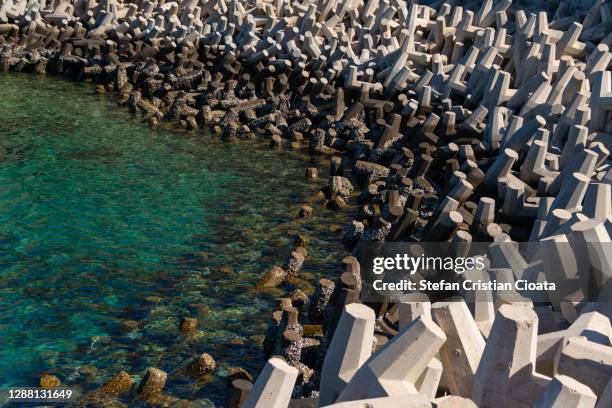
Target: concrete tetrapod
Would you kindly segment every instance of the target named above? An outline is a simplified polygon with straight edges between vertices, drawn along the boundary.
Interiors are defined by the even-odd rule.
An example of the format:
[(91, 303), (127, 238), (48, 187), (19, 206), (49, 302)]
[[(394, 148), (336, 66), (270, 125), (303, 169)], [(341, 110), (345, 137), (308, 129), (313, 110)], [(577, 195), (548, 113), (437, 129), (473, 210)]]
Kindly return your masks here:
[[(610, 18), (610, 1), (518, 2), (510, 8), (511, 0), (427, 2), (334, 0), (281, 1), (261, 0), (162, 1), (0, 0), (0, 71), (30, 71), (79, 78), (95, 83), (98, 92), (119, 91), (121, 100), (133, 112), (141, 111), (152, 125), (162, 119), (177, 120), (182, 128), (216, 128), (229, 138), (269, 137), (276, 145), (310, 140), (313, 155), (332, 153), (329, 205), (342, 209), (353, 190), (361, 189), (365, 217), (354, 223), (348, 240), (353, 244), (423, 238), (463, 243), (526, 238), (524, 229), (532, 229), (532, 249), (544, 238), (552, 236), (553, 246), (523, 260), (499, 247), (490, 252), (493, 268), (509, 268), (530, 272), (539, 259), (546, 276), (568, 281), (596, 270), (595, 292), (578, 296), (558, 290), (549, 294), (554, 309), (573, 322), (586, 307), (610, 310), (607, 306), (584, 304), (588, 298), (612, 293), (610, 238), (612, 232), (610, 186), (612, 179), (608, 141), (611, 133), (612, 91)], [(504, 402), (520, 385), (531, 384), (534, 397), (545, 380), (533, 382), (531, 319), (511, 315), (503, 304), (516, 299), (497, 294), (495, 304), (505, 311), (488, 344), (481, 381)], [(274, 352), (283, 352), (295, 364), (315, 357), (305, 350), (312, 339), (297, 330), (298, 305), (284, 307)], [(335, 330), (341, 314), (324, 314), (334, 283), (325, 280), (310, 306), (311, 324)], [(488, 338), (495, 317), (491, 290), (474, 292), (474, 314), (477, 326)], [(419, 379), (429, 386), (436, 383), (436, 360), (425, 358), (408, 383), (418, 390)], [(402, 303), (397, 314), (401, 334), (429, 304)], [(284, 269), (273, 269), (275, 281), (297, 273), (304, 259), (295, 251)], [(165, 374), (152, 370), (144, 383), (155, 396), (164, 387)], [(359, 266), (355, 259), (344, 271), (358, 278)], [(599, 367), (589, 359), (579, 358), (580, 366)], [(563, 249), (568, 242), (579, 244), (580, 251)], [(358, 296), (361, 283), (356, 281), (349, 293)], [(379, 382), (388, 385), (386, 365)], [(302, 387), (302, 397), (310, 397), (310, 387)], [(571, 347), (560, 358), (568, 362)], [(284, 328), (287, 315), (291, 331)]]
[(562, 375), (556, 375), (548, 385), (541, 396), (535, 404), (535, 408), (564, 408), (568, 407), (577, 408), (594, 408), (597, 398), (591, 389), (585, 385), (569, 377)]
[(477, 408), (476, 404), (470, 399), (458, 396), (452, 395), (448, 395), (446, 396), (437, 398), (432, 401), (432, 408)]
[(357, 372), (338, 398), (337, 402), (352, 401), (367, 398), (394, 396), (406, 394), (417, 394), (416, 384), (420, 377), (446, 340), (446, 335), (432, 320), (421, 316), (410, 325), (396, 335), (376, 353), (370, 357)]
[(420, 394), (414, 394), (410, 395), (401, 395), (390, 397), (375, 398), (352, 401), (341, 402), (328, 406), (324, 408), (431, 408), (431, 403), (427, 397)]
[(424, 395), (432, 399), (435, 398), (442, 376), (443, 370), (443, 366), (440, 360), (436, 358), (433, 358), (428, 365), (423, 373), (420, 377), (415, 384), (415, 386), (420, 394)]
[(419, 292), (413, 292), (402, 296), (399, 301), (398, 307), (399, 311), (399, 329), (402, 330), (413, 322), (417, 318), (421, 315), (425, 315), (427, 317), (431, 318), (431, 304), (427, 295)]
[(599, 400), (597, 401), (596, 408), (604, 408), (612, 406), (612, 377), (611, 377), (603, 391), (599, 397)]
[(607, 384), (612, 376), (612, 347), (603, 345), (588, 341), (586, 337), (571, 337), (560, 351), (554, 370), (555, 374), (562, 374), (570, 377), (582, 383), (587, 386), (598, 396), (602, 394)]
[(509, 407), (530, 406), (513, 399), (509, 394), (510, 385), (530, 381), (535, 365), (536, 355), (537, 325), (538, 319), (536, 313), (528, 306), (521, 304), (506, 304), (501, 306), (497, 313), (474, 379), (472, 398), (478, 406), (491, 407)]
[[(495, 318), (495, 309), (493, 301), (493, 294), (491, 290), (485, 287), (485, 288), (471, 291), (467, 291), (464, 295), (469, 301), (476, 324), (479, 330), (485, 338), (488, 338), (492, 326)], [(464, 272), (464, 279), (466, 280), (486, 282), (490, 281), (490, 276), (485, 270), (472, 269)]]
[(324, 406), (332, 404), (345, 387), (362, 364), (370, 357), (374, 338), (374, 330), (375, 314), (372, 309), (362, 304), (354, 303), (345, 306), (326, 354), (321, 373), (319, 406)]
[(461, 300), (435, 303), (432, 307), (432, 316), (434, 320), (446, 334), (447, 340), (440, 350), (440, 356), (444, 369), (443, 375), (445, 384), (449, 387), (450, 394), (466, 397), (471, 395), (474, 383), (474, 378), (485, 346), (485, 342), (465, 302)]
[(552, 376), (554, 371), (554, 364), (559, 350), (571, 337), (584, 336), (590, 341), (607, 346), (611, 346), (610, 334), (612, 330), (610, 319), (598, 312), (590, 312), (588, 313), (582, 313), (567, 329), (544, 334), (538, 336), (537, 345), (537, 354), (536, 369), (539, 373)]
[(290, 402), (291, 396), (298, 374), (298, 370), (290, 366), (282, 359), (278, 357), (272, 357), (268, 361), (259, 375), (250, 393), (241, 408), (286, 408)]

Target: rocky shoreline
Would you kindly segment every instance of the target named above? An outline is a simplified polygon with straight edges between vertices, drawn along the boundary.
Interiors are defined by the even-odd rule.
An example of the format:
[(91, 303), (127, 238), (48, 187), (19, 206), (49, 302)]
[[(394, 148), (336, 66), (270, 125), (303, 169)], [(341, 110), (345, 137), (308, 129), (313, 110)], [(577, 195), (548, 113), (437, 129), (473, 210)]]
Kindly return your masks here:
[[(293, 407), (327, 405), (356, 408), (359, 399), (376, 406), (560, 406), (568, 401), (568, 389), (576, 389), (585, 406), (605, 405), (612, 397), (610, 327), (605, 280), (596, 287), (600, 304), (583, 294), (565, 293), (543, 305), (524, 297), (510, 299), (483, 292), (488, 301), (471, 312), (465, 302), (434, 302), (425, 293), (379, 302), (364, 301), (360, 248), (385, 242), (452, 242), (469, 247), (472, 242), (494, 243), (488, 253), (491, 271), (514, 281), (528, 271), (534, 277), (565, 266), (549, 262), (564, 255), (561, 243), (610, 242), (612, 166), (609, 157), (612, 133), (609, 120), (612, 109), (610, 5), (600, 1), (541, 3), (533, 13), (513, 6), (510, 0), (474, 2), (464, 5), (437, 2), (428, 6), (398, 1), (263, 1), (103, 2), (57, 1), (50, 2), (5, 1), (0, 8), (0, 71), (37, 72), (94, 82), (97, 92), (117, 92), (120, 101), (153, 125), (170, 120), (187, 129), (208, 128), (227, 139), (266, 138), (272, 146), (307, 146), (310, 154), (331, 156), (328, 185), (321, 193), (330, 209), (344, 210), (350, 201), (360, 204), (359, 215), (345, 230), (344, 240), (356, 253), (344, 259), (340, 276), (319, 280), (311, 298), (298, 291), (280, 301), (263, 348), (270, 360), (257, 381), (241, 374), (228, 379), (227, 407)], [(134, 395), (152, 405), (179, 404), (162, 393), (167, 374), (151, 367)], [(299, 241), (285, 263), (262, 277), (260, 287), (276, 286), (298, 274), (307, 251)], [(522, 254), (509, 242), (559, 242), (548, 254)], [(95, 395), (112, 398), (133, 388), (123, 372)], [(608, 275), (610, 251), (603, 244), (589, 252), (591, 266)], [(391, 364), (397, 355), (418, 360), (410, 370)], [(582, 346), (590, 352), (578, 359), (574, 352)], [(313, 209), (305, 205), (299, 213), (306, 218)], [(465, 360), (445, 350), (449, 343)], [(308, 169), (306, 177), (318, 177), (316, 169)], [(495, 364), (511, 367), (501, 373)]]

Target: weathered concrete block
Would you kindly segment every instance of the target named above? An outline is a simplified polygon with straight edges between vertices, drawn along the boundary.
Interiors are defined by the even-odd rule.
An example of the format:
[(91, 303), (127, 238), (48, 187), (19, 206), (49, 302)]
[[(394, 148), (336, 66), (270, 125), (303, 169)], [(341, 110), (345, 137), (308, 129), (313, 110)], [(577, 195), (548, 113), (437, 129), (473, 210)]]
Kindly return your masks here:
[(228, 387), (227, 395), (225, 403), (223, 408), (240, 408), (248, 396), (252, 389), (253, 385), (250, 381), (240, 378), (232, 380)]
[(330, 197), (339, 197), (346, 201), (349, 197), (353, 189), (351, 182), (347, 178), (340, 176), (333, 176), (329, 178), (328, 186)]

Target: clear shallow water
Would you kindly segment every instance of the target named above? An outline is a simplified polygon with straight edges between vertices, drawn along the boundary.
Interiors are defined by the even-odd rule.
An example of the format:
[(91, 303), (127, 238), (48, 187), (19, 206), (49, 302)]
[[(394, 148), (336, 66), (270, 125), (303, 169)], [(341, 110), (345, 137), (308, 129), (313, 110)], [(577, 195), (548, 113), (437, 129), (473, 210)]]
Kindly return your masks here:
[[(154, 131), (116, 105), (111, 96), (94, 96), (91, 87), (38, 76), (0, 76), (0, 386), (34, 386), (42, 373), (53, 373), (66, 383), (93, 389), (123, 368), (137, 380), (151, 365), (171, 372), (199, 353), (210, 352), (221, 366), (216, 380), (203, 386), (170, 378), (166, 389), (172, 394), (187, 398), (204, 397), (219, 403), (225, 388), (222, 377), (230, 366), (240, 366), (255, 374), (263, 362), (258, 335), (263, 334), (278, 293), (255, 293), (251, 290), (258, 278), (273, 265), (280, 265), (293, 246), (294, 234), (314, 235), (302, 276), (307, 283), (321, 273), (331, 276), (343, 254), (337, 237), (329, 232), (327, 225), (342, 222), (342, 216), (315, 207), (319, 220), (296, 221), (295, 213), (322, 185), (304, 181), (305, 167), (317, 164), (323, 174), (324, 166), (291, 151), (273, 151), (255, 142), (225, 143), (203, 133), (188, 134), (164, 129)], [(198, 317), (200, 331), (186, 338), (178, 329), (180, 316)], [(137, 320), (139, 329), (127, 332), (122, 325), (125, 320)], [(97, 375), (90, 377), (83, 375), (85, 364), (97, 367)]]

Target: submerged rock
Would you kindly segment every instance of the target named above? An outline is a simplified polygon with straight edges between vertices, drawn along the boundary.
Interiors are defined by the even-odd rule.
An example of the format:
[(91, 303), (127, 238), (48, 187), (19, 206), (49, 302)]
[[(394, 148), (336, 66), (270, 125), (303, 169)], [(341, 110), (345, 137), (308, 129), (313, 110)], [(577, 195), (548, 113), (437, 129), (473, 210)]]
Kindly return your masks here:
[(133, 320), (124, 320), (126, 321), (122, 321), (122, 328), (127, 332), (133, 331), (138, 329), (139, 326), (137, 321)]
[(116, 375), (109, 381), (102, 386), (98, 391), (105, 394), (113, 396), (117, 396), (124, 393), (128, 392), (132, 387), (135, 381), (130, 377), (128, 373), (124, 371), (121, 371)]
[(311, 179), (313, 180), (318, 178), (318, 171), (316, 167), (308, 167), (306, 173), (306, 177), (307, 179)]
[(97, 368), (91, 365), (84, 365), (80, 367), (79, 366), (78, 372), (80, 376), (84, 377), (87, 381), (91, 381), (95, 380), (97, 373)]
[(329, 198), (332, 199), (335, 197), (340, 197), (346, 202), (353, 190), (353, 186), (349, 179), (345, 177), (339, 176), (333, 176), (329, 178), (328, 184), (329, 194), (330, 194)]
[(154, 398), (160, 394), (161, 394), (167, 380), (167, 373), (159, 369), (155, 368), (149, 368), (146, 373), (139, 386), (138, 390), (138, 394), (145, 400), (150, 398)]
[(313, 208), (311, 206), (305, 205), (300, 208), (299, 215), (302, 218), (306, 218), (312, 216), (313, 212)]
[(284, 281), (287, 276), (287, 272), (283, 269), (279, 267), (273, 267), (257, 284), (258, 287), (275, 287), (279, 285)]
[(45, 389), (49, 389), (59, 387), (61, 383), (61, 382), (57, 376), (53, 375), (45, 374), (40, 378), (40, 382), (39, 383), (41, 388)]
[(203, 353), (197, 357), (190, 363), (184, 368), (184, 373), (194, 380), (200, 380), (205, 376), (213, 373), (216, 367), (216, 363), (214, 359), (211, 355), (207, 353)]
[(180, 322), (180, 328), (181, 332), (186, 333), (194, 331), (197, 328), (198, 324), (198, 320), (194, 318), (187, 317), (183, 317)]

